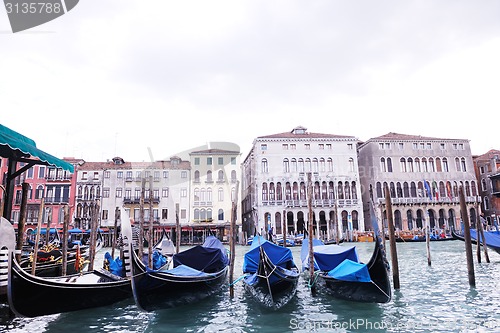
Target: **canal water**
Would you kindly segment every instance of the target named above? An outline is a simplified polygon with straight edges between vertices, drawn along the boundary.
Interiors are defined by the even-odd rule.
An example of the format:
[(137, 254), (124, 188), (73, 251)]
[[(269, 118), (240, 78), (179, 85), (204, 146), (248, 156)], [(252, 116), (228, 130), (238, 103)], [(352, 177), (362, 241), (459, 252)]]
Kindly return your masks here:
[[(35, 332), (87, 333), (92, 332), (152, 332), (156, 333), (191, 332), (338, 332), (500, 332), (500, 254), (489, 251), (490, 263), (478, 263), (473, 245), (476, 288), (469, 288), (464, 242), (455, 240), (431, 243), (431, 267), (427, 264), (426, 243), (397, 243), (400, 277), (400, 290), (394, 292), (392, 300), (386, 304), (367, 304), (336, 300), (327, 296), (312, 296), (305, 280), (301, 280), (296, 297), (285, 307), (277, 311), (263, 310), (246, 296), (242, 282), (236, 282), (234, 298), (230, 299), (228, 289), (210, 299), (191, 305), (149, 313), (139, 311), (131, 299), (113, 306), (35, 318), (7, 318), (4, 314), (0, 318), (0, 332), (16, 333)], [(347, 243), (346, 245), (356, 244), (359, 256), (366, 262), (370, 258), (374, 243)], [(242, 257), (248, 246), (236, 246), (235, 279), (241, 276)], [(294, 259), (300, 268), (300, 247), (293, 247)]]

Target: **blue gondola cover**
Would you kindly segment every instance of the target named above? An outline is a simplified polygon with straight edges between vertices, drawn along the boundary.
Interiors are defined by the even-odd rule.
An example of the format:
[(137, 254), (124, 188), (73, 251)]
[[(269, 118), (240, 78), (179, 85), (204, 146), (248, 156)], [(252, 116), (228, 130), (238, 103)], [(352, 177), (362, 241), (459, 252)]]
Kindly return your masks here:
[(254, 237), (250, 248), (247, 252), (244, 257), (243, 269), (243, 273), (255, 273), (258, 268), (260, 256), (260, 251), (259, 247), (262, 246), (265, 251), (267, 255), (274, 264), (283, 268), (288, 269), (294, 266), (293, 257), (292, 253), (290, 249), (285, 247), (279, 246), (266, 240), (263, 236), (259, 236)]
[(336, 279), (344, 281), (361, 282), (371, 282), (371, 280), (367, 265), (352, 261), (353, 260), (346, 259), (335, 268), (328, 272), (328, 275)]

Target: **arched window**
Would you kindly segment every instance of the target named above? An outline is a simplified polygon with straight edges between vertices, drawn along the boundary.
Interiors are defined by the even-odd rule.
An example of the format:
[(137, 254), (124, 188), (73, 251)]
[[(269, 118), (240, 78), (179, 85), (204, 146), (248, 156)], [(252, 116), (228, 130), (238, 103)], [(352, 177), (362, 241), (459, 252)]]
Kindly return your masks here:
[(387, 158), (387, 172), (392, 173), (393, 171), (392, 162), (391, 158)]
[(466, 162), (465, 158), (461, 158), (461, 171), (463, 172), (467, 172), (466, 163)]
[(262, 172), (264, 173), (268, 173), (268, 163), (267, 159), (262, 159), (261, 164)]
[(289, 161), (286, 157), (283, 161), (283, 169), (284, 173), (288, 173), (290, 172), (290, 168)]
[(291, 171), (293, 172), (297, 172), (297, 161), (294, 157), (291, 161)]
[(207, 182), (211, 182), (213, 181), (212, 176), (212, 172), (213, 171), (209, 170), (207, 172)]
[(435, 166), (433, 158), (429, 158), (429, 166), (430, 170), (428, 171), (432, 172), (436, 172)]
[(275, 186), (273, 182), (271, 182), (269, 186), (269, 200), (271, 201), (275, 201)]
[(263, 183), (262, 186), (262, 200), (264, 201), (268, 201), (268, 187), (267, 183)]
[(422, 172), (428, 172), (428, 167), (427, 160), (426, 158), (422, 158)]
[(328, 158), (327, 162), (328, 166), (328, 171), (331, 172), (333, 171), (333, 160), (332, 158)]
[(304, 172), (304, 161), (301, 157), (298, 161), (298, 171), (300, 172)]
[(194, 173), (194, 182), (200, 182), (200, 173), (197, 169)]
[(311, 167), (311, 162), (310, 158), (306, 158), (305, 163), (305, 171), (307, 172), (311, 172), (312, 168)]
[(200, 201), (200, 197), (199, 190), (200, 189), (196, 188), (194, 190), (194, 202), (196, 203)]
[(351, 194), (352, 192), (351, 197), (353, 199), (357, 199), (356, 182), (354, 181), (352, 181), (351, 186)]
[(405, 158), (401, 158), (400, 161), (400, 171), (403, 172), (407, 172), (407, 167)]
[(415, 158), (415, 172), (421, 172), (420, 158), (419, 160), (419, 158)]
[(414, 172), (413, 158), (412, 160), (412, 158), (408, 158), (407, 162), (408, 172)]
[(380, 160), (380, 164), (381, 172), (387, 172), (386, 163), (385, 157), (384, 159), (383, 156)]
[(435, 161), (436, 165), (436, 171), (438, 172), (442, 172), (442, 169), (441, 160), (438, 156)]
[(276, 188), (276, 199), (277, 201), (281, 201), (283, 200), (282, 195), (282, 187), (281, 183), (278, 182)]
[(442, 163), (444, 173), (445, 172), (449, 172), (449, 168), (447, 158), (443, 158)]
[(224, 200), (224, 192), (223, 188), (218, 188), (218, 200), (219, 202), (223, 202)]
[(224, 181), (224, 174), (223, 170), (219, 170), (218, 173), (218, 181), (220, 182)]
[(219, 209), (218, 212), (218, 219), (219, 221), (223, 221), (224, 219), (224, 213), (223, 209)]
[(312, 171), (314, 172), (318, 172), (319, 170), (319, 163), (317, 158), (313, 158), (312, 163)]
[(326, 171), (326, 167), (325, 160), (324, 158), (320, 158), (319, 162), (320, 166), (320, 172), (324, 172)]

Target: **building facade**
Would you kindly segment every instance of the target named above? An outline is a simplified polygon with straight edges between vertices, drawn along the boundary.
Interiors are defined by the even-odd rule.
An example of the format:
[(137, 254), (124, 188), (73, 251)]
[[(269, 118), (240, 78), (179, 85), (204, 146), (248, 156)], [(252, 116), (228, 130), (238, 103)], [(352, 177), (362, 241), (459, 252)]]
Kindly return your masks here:
[(476, 221), (477, 205), (479, 200), (472, 156), (468, 140), (458, 139), (444, 139), (394, 133), (384, 135), (370, 139), (359, 145), (359, 164), (365, 215), (365, 224), (370, 225), (369, 205), (373, 203), (378, 211), (383, 211), (382, 216), (385, 216), (385, 185), (389, 187), (395, 228), (401, 230), (423, 229), (424, 225), (424, 219), (428, 219), (431, 229), (437, 228), (441, 229), (460, 228), (460, 213), (459, 188), (463, 188), (471, 222)]
[[(254, 140), (251, 150), (242, 164), (243, 174), (243, 194), (242, 202), (244, 231), (249, 235), (271, 231), (275, 234), (290, 233), (304, 234), (308, 227), (308, 223), (312, 220), (315, 234), (322, 239), (334, 239), (338, 232), (357, 230), (364, 231), (364, 223), (356, 148), (358, 140), (354, 137), (329, 134), (312, 133), (299, 126), (288, 132), (259, 137)], [(312, 217), (309, 217), (308, 190), (312, 190)], [(309, 173), (311, 177), (311, 183), (307, 182)]]
[(191, 178), (190, 195), (191, 201), (190, 218), (191, 226), (198, 237), (200, 232), (207, 231), (223, 233), (229, 228), (232, 217), (233, 203), (236, 202), (236, 223), (241, 225), (240, 219), (241, 213), (240, 195), (241, 189), (239, 182), (241, 177), (240, 158), (240, 150), (209, 149), (203, 150), (193, 151), (189, 154), (191, 167)]
[(500, 150), (491, 150), (482, 155), (474, 157), (474, 165), (479, 187), (479, 193), (481, 197), (481, 208), (488, 225), (493, 226), (498, 225), (498, 216), (500, 213)]

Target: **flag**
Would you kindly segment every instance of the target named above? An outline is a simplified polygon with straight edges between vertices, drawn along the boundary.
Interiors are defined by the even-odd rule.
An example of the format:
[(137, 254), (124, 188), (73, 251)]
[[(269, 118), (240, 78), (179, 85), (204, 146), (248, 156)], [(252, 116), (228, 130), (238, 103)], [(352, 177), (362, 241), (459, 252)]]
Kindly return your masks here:
[(433, 197), (432, 194), (431, 190), (430, 185), (426, 180), (422, 181), (424, 182), (424, 186), (426, 190), (428, 196), (431, 201)]
[(81, 271), (80, 270), (80, 260), (81, 256), (80, 251), (80, 246), (78, 243), (75, 256), (75, 265), (74, 267), (77, 272)]
[(437, 202), (439, 199), (439, 191), (438, 186), (436, 181), (433, 181), (433, 187), (432, 185), (433, 189), (434, 195), (436, 199)]
[(450, 200), (452, 199), (452, 193), (451, 186), (450, 182), (447, 182), (447, 193)]

